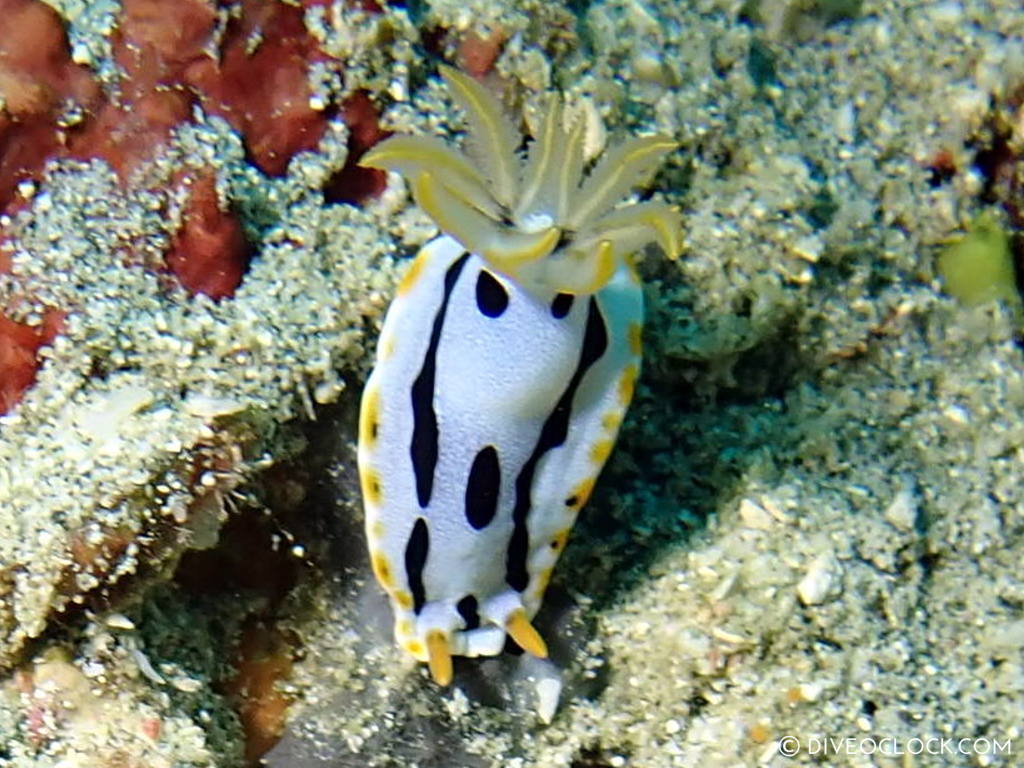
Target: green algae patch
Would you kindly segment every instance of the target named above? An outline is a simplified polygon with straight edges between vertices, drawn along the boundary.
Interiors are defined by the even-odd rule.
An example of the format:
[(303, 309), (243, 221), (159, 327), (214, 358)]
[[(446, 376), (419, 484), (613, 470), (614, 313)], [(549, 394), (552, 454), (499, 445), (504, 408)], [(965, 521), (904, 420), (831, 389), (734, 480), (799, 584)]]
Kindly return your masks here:
[(976, 217), (965, 236), (947, 246), (938, 258), (938, 268), (946, 292), (967, 306), (974, 306), (995, 300), (1004, 301), (1013, 306), (1020, 306), (1021, 300), (1016, 288), (1016, 281), (1008, 233), (991, 212), (984, 212)]

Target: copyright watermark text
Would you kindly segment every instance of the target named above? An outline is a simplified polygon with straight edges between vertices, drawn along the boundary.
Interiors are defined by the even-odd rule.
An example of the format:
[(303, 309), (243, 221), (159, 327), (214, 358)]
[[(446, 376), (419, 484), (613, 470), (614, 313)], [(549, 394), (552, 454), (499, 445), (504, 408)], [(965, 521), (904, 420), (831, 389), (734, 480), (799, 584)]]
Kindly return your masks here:
[(896, 757), (906, 755), (943, 755), (953, 757), (969, 755), (1013, 755), (1012, 739), (1000, 739), (984, 737), (913, 737), (907, 738), (891, 736), (870, 737), (811, 736), (802, 738), (786, 734), (777, 741), (778, 753), (785, 757), (795, 757), (801, 754), (818, 757), (848, 755)]

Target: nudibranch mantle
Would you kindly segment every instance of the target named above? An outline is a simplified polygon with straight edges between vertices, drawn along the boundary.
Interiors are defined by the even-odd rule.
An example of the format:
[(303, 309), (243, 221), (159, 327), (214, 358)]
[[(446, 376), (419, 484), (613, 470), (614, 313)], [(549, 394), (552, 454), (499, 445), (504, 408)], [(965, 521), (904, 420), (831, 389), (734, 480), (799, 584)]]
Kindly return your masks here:
[(651, 241), (675, 259), (682, 247), (678, 211), (660, 201), (617, 206), (629, 191), (649, 178), (675, 143), (660, 136), (632, 138), (611, 150), (585, 175), (582, 120), (567, 121), (559, 96), (550, 95), (546, 114), (523, 159), (518, 151), (520, 140), (496, 98), (470, 77), (444, 67), (441, 75), (469, 121), (468, 156), (431, 137), (396, 136), (379, 144), (363, 158), (362, 165), (401, 172), (409, 180), (415, 199), (444, 233), (420, 251), (399, 287), (382, 327), (375, 368), (365, 386), (360, 413), (358, 461), (366, 515), (366, 532), (374, 575), (391, 598), (397, 642), (416, 659), (428, 662), (433, 678), (442, 685), (451, 682), (453, 657), (500, 654), (507, 636), (530, 654), (546, 657), (546, 644), (531, 623), (570, 530), (612, 448), (640, 370), (642, 293), (629, 257)]

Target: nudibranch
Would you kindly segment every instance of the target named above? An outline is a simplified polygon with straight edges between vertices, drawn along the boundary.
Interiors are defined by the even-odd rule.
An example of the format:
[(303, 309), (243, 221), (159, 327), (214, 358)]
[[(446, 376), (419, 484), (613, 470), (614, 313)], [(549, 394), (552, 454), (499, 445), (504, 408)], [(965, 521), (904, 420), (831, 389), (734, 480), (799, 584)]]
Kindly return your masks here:
[(633, 188), (647, 181), (676, 143), (662, 136), (634, 137), (611, 149), (586, 173), (583, 118), (572, 119), (557, 93), (548, 95), (542, 123), (525, 152), (520, 152), (521, 137), (494, 96), (480, 83), (448, 67), (440, 73), (469, 123), (466, 155), (429, 136), (394, 136), (377, 145), (362, 160), (362, 165), (402, 173), (410, 184), (415, 200), (443, 233), (421, 249), (402, 281), (386, 316), (378, 344), (376, 366), (366, 384), (361, 403), (358, 458), (372, 570), (392, 602), (397, 642), (416, 659), (427, 662), (434, 681), (445, 686), (453, 679), (452, 655), (477, 656), (500, 654), (508, 636), (527, 653), (546, 658), (546, 643), (531, 623), (572, 526), (610, 452), (632, 395), (641, 360), (642, 291), (630, 257), (652, 241), (674, 259), (682, 248), (678, 211), (656, 201), (618, 205)]

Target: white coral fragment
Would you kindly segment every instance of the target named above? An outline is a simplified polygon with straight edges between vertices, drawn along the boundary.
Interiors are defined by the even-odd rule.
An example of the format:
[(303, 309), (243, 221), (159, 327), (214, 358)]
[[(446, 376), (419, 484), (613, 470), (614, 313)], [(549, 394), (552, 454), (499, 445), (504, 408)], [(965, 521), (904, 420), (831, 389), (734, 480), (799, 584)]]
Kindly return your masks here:
[(677, 258), (683, 245), (677, 208), (660, 202), (619, 205), (632, 189), (649, 181), (667, 153), (676, 148), (675, 142), (664, 136), (633, 137), (610, 149), (589, 173), (585, 173), (586, 121), (579, 115), (569, 116), (558, 93), (547, 96), (546, 110), (524, 157), (517, 149), (520, 138), (495, 97), (474, 79), (448, 67), (442, 67), (442, 76), (469, 123), (468, 156), (431, 137), (397, 136), (380, 143), (363, 158), (361, 165), (400, 172), (408, 178), (416, 201), (441, 229), (520, 284), (584, 295), (600, 290), (631, 254), (653, 241), (671, 258)]
[(811, 562), (805, 574), (796, 587), (800, 601), (806, 606), (819, 605), (836, 594), (840, 587), (840, 565), (832, 553), (822, 553)]

